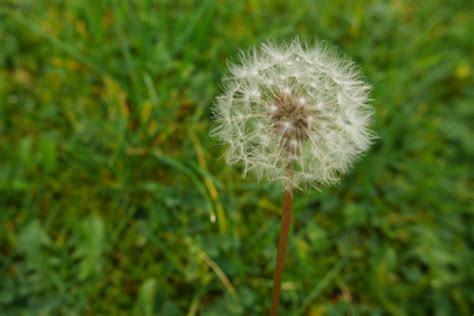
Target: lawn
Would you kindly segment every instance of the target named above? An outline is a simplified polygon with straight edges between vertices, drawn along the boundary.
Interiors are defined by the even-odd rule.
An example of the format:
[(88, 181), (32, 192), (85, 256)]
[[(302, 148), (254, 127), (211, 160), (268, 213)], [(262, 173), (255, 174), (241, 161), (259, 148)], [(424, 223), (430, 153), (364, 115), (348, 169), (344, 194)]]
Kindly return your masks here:
[(227, 166), (219, 143), (208, 135), (213, 123), (211, 109), (216, 96), (222, 91), (221, 80), (228, 73), (227, 62), (238, 60), (239, 52), (271, 38), (282, 42), (297, 37), (330, 42), (355, 61), (373, 86), (371, 97), (375, 112), (371, 128), (379, 135), (376, 143), (338, 186), (295, 192), (293, 219), (282, 289), (281, 315), (471, 315), (474, 311), (474, 169), (473, 10), (471, 1), (370, 1), (250, 0), (154, 1), (0, 0), (0, 315), (156, 315), (175, 316), (265, 315), (270, 305), (276, 246), (280, 222), (282, 189), (241, 176), (241, 167)]

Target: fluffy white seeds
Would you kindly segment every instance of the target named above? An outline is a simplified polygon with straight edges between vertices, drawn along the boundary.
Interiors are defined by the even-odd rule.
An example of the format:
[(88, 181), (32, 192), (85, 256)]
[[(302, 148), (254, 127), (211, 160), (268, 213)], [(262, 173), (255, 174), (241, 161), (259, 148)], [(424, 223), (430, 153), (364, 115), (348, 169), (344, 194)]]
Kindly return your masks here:
[(244, 174), (251, 170), (260, 179), (271, 181), (280, 181), (292, 188), (304, 185), (320, 186), (334, 184), (349, 168), (355, 159), (369, 147), (374, 135), (368, 128), (372, 110), (368, 102), (369, 85), (362, 80), (359, 73), (350, 61), (342, 60), (329, 49), (320, 45), (312, 47), (306, 47), (296, 40), (285, 46), (278, 46), (274, 44), (265, 44), (247, 54), (242, 55), (241, 64), (231, 66), (231, 75), (224, 80), (225, 88), (224, 94), (218, 97), (214, 110), (217, 123), (212, 133), (228, 145), (226, 154), (228, 163), (242, 162), (244, 169)]

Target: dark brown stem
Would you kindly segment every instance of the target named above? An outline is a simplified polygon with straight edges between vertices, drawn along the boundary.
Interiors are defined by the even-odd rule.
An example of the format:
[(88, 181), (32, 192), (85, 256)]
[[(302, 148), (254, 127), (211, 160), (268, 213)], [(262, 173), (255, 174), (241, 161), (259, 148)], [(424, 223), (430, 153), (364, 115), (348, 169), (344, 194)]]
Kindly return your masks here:
[(286, 187), (284, 194), (284, 203), (281, 224), (277, 254), (276, 263), (276, 267), (274, 277), (272, 300), (272, 304), (270, 312), (270, 316), (277, 316), (279, 312), (279, 308), (282, 276), (284, 267), (284, 262), (287, 245), (288, 241), (288, 237), (291, 219), (292, 197), (292, 193), (290, 189)]

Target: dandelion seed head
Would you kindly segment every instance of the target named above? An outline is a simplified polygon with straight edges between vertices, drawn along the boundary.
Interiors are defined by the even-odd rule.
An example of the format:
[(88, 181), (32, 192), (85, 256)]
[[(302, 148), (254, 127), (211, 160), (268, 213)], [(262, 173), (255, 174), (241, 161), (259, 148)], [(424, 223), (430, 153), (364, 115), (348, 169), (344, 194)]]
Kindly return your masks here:
[(284, 87), (283, 90), (283, 94), (286, 95), (291, 95), (291, 89), (288, 87)]
[(274, 104), (270, 104), (269, 108), (269, 112), (271, 113), (275, 113), (278, 109), (278, 107)]
[(284, 183), (293, 187), (308, 185), (319, 187), (336, 183), (358, 157), (371, 145), (374, 135), (368, 128), (372, 112), (368, 95), (370, 86), (362, 80), (358, 71), (350, 61), (343, 60), (331, 49), (320, 44), (310, 47), (296, 40), (286, 45), (265, 44), (242, 56), (241, 64), (231, 65), (230, 75), (225, 79), (225, 91), (217, 100), (214, 109), (216, 124), (211, 133), (227, 144), (226, 158), (229, 163), (242, 163), (244, 174), (252, 171), (259, 179)]
[(299, 97), (297, 101), (299, 105), (303, 105), (302, 106), (306, 104), (306, 99), (303, 97)]

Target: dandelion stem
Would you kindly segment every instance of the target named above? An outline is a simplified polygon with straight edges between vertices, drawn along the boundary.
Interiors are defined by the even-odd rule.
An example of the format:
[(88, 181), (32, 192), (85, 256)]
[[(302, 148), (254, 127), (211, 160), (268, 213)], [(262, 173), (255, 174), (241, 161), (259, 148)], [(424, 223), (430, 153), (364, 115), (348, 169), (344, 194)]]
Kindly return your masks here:
[(272, 298), (272, 304), (270, 312), (270, 316), (277, 316), (279, 311), (280, 296), (281, 290), (281, 286), (282, 276), (284, 268), (284, 262), (287, 245), (288, 241), (288, 237), (291, 219), (292, 198), (292, 194), (291, 189), (287, 188), (284, 193), (284, 202), (278, 246), (276, 262), (276, 267), (274, 277), (273, 289)]

